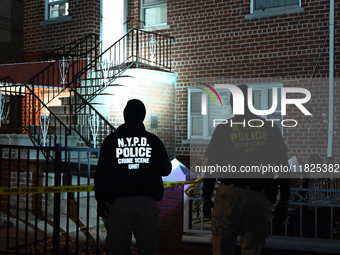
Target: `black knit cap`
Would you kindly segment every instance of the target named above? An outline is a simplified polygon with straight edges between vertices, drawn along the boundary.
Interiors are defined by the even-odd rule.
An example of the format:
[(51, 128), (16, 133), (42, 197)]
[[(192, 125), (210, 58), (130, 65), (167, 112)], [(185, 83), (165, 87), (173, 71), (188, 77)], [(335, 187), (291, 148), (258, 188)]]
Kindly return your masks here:
[(143, 102), (137, 99), (133, 99), (128, 101), (123, 113), (124, 115), (124, 119), (126, 123), (137, 122), (143, 122), (146, 114), (146, 110), (145, 106)]

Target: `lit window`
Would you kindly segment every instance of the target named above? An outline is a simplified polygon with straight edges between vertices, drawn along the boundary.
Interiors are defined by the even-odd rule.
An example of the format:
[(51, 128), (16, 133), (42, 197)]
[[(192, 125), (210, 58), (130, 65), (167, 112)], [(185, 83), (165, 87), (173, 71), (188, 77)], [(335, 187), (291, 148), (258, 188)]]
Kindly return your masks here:
[(165, 0), (141, 0), (141, 18), (143, 23), (143, 27), (147, 27), (161, 25), (166, 25), (167, 23), (167, 1)]
[(68, 14), (68, 9), (69, 5), (67, 0), (47, 0), (46, 9), (46, 18), (49, 19), (61, 17), (69, 15)]
[(300, 7), (301, 5), (301, 0), (251, 0), (251, 13), (255, 12), (268, 11), (274, 10), (282, 8), (293, 7)]
[[(189, 88), (188, 123), (188, 139), (210, 139), (216, 126), (224, 120), (229, 119), (233, 117), (232, 110), (230, 103), (230, 91), (226, 89), (216, 89), (221, 99), (222, 105), (215, 97), (215, 100), (200, 89), (198, 88)], [(254, 100), (253, 104), (255, 109), (260, 110), (266, 110), (271, 108), (273, 100), (273, 87), (278, 88), (282, 87), (282, 84), (278, 84), (248, 84), (253, 90), (253, 96)], [(279, 126), (282, 133), (282, 127), (280, 124), (283, 119), (281, 113), (280, 89), (278, 89), (278, 101), (276, 110), (271, 114), (267, 116), (260, 116), (266, 119), (273, 119), (275, 124)], [(202, 108), (206, 109), (206, 114), (202, 114)]]

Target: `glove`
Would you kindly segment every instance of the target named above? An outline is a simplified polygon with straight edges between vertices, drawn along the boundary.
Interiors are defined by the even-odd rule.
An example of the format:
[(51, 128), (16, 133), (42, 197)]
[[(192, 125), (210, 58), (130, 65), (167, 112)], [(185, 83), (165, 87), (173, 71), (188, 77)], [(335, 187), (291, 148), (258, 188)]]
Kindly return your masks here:
[(288, 216), (288, 202), (282, 202), (280, 201), (276, 207), (273, 212), (274, 218), (274, 222), (278, 224), (279, 226), (283, 225), (286, 221)]
[(203, 206), (203, 214), (205, 218), (207, 218), (211, 219), (212, 213), (212, 209), (214, 205), (213, 201), (211, 199), (207, 199), (209, 200), (204, 201)]
[(103, 201), (97, 201), (97, 212), (99, 217), (106, 218), (108, 217), (108, 212), (109, 206), (107, 202)]

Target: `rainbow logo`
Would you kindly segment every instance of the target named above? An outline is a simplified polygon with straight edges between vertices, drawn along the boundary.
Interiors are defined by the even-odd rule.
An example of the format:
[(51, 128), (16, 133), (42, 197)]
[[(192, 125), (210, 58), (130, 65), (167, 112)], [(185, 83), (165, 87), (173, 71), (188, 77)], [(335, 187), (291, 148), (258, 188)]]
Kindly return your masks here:
[(218, 103), (216, 99), (217, 98), (219, 102), (219, 103), (222, 107), (222, 101), (220, 96), (216, 90), (211, 86), (202, 82), (196, 82), (200, 85), (205, 87), (201, 88), (203, 87), (199, 87), (199, 89), (200, 89), (210, 96), (210, 97), (213, 101), (215, 105), (218, 105)]

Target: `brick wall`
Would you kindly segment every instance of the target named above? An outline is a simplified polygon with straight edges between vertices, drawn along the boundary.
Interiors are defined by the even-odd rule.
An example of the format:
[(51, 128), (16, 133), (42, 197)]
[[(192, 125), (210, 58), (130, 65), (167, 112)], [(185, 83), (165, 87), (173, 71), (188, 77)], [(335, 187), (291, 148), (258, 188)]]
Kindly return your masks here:
[[(167, 250), (170, 246), (172, 250), (177, 251), (181, 250), (181, 237), (183, 222), (183, 218), (181, 217), (183, 214), (183, 187), (181, 186), (174, 187), (165, 189), (165, 194), (163, 199), (158, 203), (160, 210), (159, 224), (160, 230), (160, 244), (159, 246), (160, 250)], [(162, 251), (160, 254), (167, 254)]]
[[(273, 81), (277, 80), (300, 79), (299, 87), (309, 88), (313, 96), (309, 106), (313, 111), (315, 118), (312, 122), (307, 120), (292, 108), (288, 113), (287, 118), (297, 118), (300, 127), (293, 129), (284, 129), (284, 135), (289, 147), (290, 156), (297, 155), (302, 161), (307, 162), (311, 153), (319, 153), (325, 162), (327, 151), (327, 126), (320, 124), (323, 120), (322, 113), (328, 113), (328, 86), (327, 82), (328, 72), (328, 15), (329, 1), (308, 1), (303, 3), (304, 12), (252, 19), (246, 19), (245, 15), (249, 14), (249, 1), (234, 1), (232, 6), (221, 1), (210, 2), (202, 1), (189, 1), (185, 3), (169, 0), (168, 5), (168, 24), (171, 28), (160, 32), (177, 38), (173, 49), (173, 71), (178, 73), (176, 92), (176, 155), (188, 155), (189, 147), (182, 142), (187, 139), (187, 89), (193, 80), (201, 80), (218, 79), (259, 82), (269, 79)], [(335, 75), (339, 78), (340, 62), (335, 57)], [(335, 142), (334, 147), (334, 156), (336, 161), (339, 154), (339, 147)], [(336, 13), (335, 34), (339, 29), (339, 14)], [(339, 50), (340, 41), (337, 37), (335, 52)], [(335, 95), (335, 109), (338, 109), (339, 101)], [(130, 6), (137, 6), (137, 1), (131, 1)], [(321, 78), (326, 79), (321, 82), (316, 80)], [(138, 13), (135, 9), (130, 13)], [(335, 133), (334, 142), (338, 138)], [(138, 22), (133, 24), (138, 27)], [(337, 88), (334, 95), (338, 93)]]
[[(120, 78), (114, 83), (122, 85), (109, 88), (103, 92), (111, 94), (104, 99), (100, 99), (101, 103), (104, 103), (105, 107), (110, 107), (109, 117), (109, 121), (116, 127), (124, 123), (123, 112), (124, 109), (128, 100), (136, 98), (141, 100), (145, 104), (147, 112), (144, 123), (146, 130), (158, 136), (163, 142), (167, 150), (169, 157), (173, 158), (175, 156), (174, 133), (174, 111), (175, 99), (174, 80), (165, 76), (160, 76), (164, 78), (157, 78), (160, 72), (156, 71), (131, 68), (124, 73), (124, 75), (131, 76), (131, 78)], [(156, 115), (158, 118), (158, 128), (151, 128), (151, 115)], [(141, 75), (145, 76), (142, 78), (134, 78)], [(103, 102), (107, 100), (106, 103)]]
[[(193, 80), (201, 80), (218, 79), (259, 82), (268, 79), (273, 81), (278, 80), (298, 79), (304, 82), (298, 84), (299, 87), (310, 88), (312, 99), (309, 105), (313, 110), (315, 118), (313, 121), (306, 121), (301, 114), (292, 109), (288, 112), (287, 118), (296, 118), (299, 122), (298, 128), (284, 130), (284, 135), (290, 149), (290, 156), (296, 155), (306, 163), (311, 153), (318, 153), (324, 161), (327, 153), (327, 127), (320, 124), (324, 112), (328, 113), (328, 83), (315, 82), (318, 77), (327, 80), (328, 74), (328, 43), (329, 1), (303, 1), (304, 12), (252, 19), (246, 19), (245, 15), (249, 14), (249, 1), (243, 0), (235, 1), (231, 4), (224, 1), (188, 1), (184, 4), (178, 1), (168, 0), (168, 24), (171, 28), (162, 32), (176, 38), (173, 50), (173, 71), (178, 73), (176, 96), (176, 155), (188, 154), (188, 148), (181, 142), (187, 138), (187, 88)], [(335, 160), (339, 160), (339, 146), (336, 141), (340, 138), (335, 134), (334, 154)], [(335, 74), (339, 78), (340, 64), (339, 59), (335, 57)], [(337, 115), (340, 103), (336, 96), (339, 91), (335, 89), (335, 116)], [(339, 11), (336, 15), (335, 32), (339, 31)], [(337, 37), (335, 52), (339, 51), (340, 39)], [(315, 70), (314, 78), (312, 84), (310, 82)], [(339, 127), (335, 119), (335, 130)], [(339, 2), (335, 8), (339, 9)]]
[[(288, 110), (286, 118), (295, 119), (299, 122), (297, 128), (284, 128), (283, 133), (289, 149), (289, 156), (298, 156), (300, 160), (307, 163), (311, 154), (318, 154), (324, 163), (327, 159), (327, 127), (322, 116), (323, 113), (328, 113), (328, 58), (329, 46), (328, 41), (329, 1), (302, 1), (303, 12), (256, 18), (249, 19), (246, 15), (250, 14), (250, 0), (224, 1), (216, 1), (194, 0), (182, 1), (168, 0), (168, 17), (167, 24), (170, 28), (158, 32), (175, 37), (172, 53), (173, 60), (172, 71), (178, 74), (175, 93), (176, 98), (175, 105), (175, 156), (187, 159), (185, 166), (189, 167), (190, 149), (187, 141), (187, 88), (191, 86), (193, 81), (206, 81), (217, 80), (259, 83), (267, 81), (283, 81), (286, 86), (299, 86), (310, 90), (312, 98), (308, 106), (313, 112), (314, 119), (305, 118), (299, 110), (291, 106)], [(180, 233), (175, 234), (162, 235), (168, 244), (164, 254), (181, 254), (185, 249), (185, 245), (180, 244)], [(129, 24), (130, 28), (139, 28), (139, 0), (129, 0), (129, 14), (133, 19)], [(335, 97), (334, 101), (335, 117), (335, 131), (340, 127), (338, 117), (340, 108), (339, 89), (335, 85)], [(334, 136), (334, 162), (340, 161), (339, 131)], [(339, 58), (335, 54), (335, 76), (339, 79), (340, 67)], [(339, 11), (336, 12), (335, 34), (339, 34)], [(340, 38), (336, 36), (335, 53), (340, 51)], [(335, 10), (339, 10), (340, 2), (336, 2)], [(206, 253), (202, 247), (199, 254)], [(175, 245), (170, 242), (179, 242)], [(176, 220), (172, 217), (171, 222)], [(161, 221), (165, 218), (163, 214)], [(178, 250), (180, 245), (182, 250)]]
[(159, 226), (160, 233), (159, 254), (164, 255), (185, 255), (204, 254), (208, 255), (212, 254), (212, 249), (211, 245), (207, 244), (198, 244), (182, 243), (183, 223), (183, 186), (176, 186), (178, 187), (166, 188), (164, 197), (158, 204), (160, 209)]
[(69, 0), (69, 16), (65, 20), (60, 19), (59, 23), (56, 19), (54, 22), (45, 21), (45, 0), (31, 0), (29, 1), (24, 1), (23, 10), (24, 8), (24, 20), (25, 20), (23, 28), (24, 34), (24, 61), (35, 61), (43, 59), (46, 55), (46, 53), (91, 33), (99, 34), (100, 30), (100, 0), (91, 0), (87, 1), (81, 0)]

